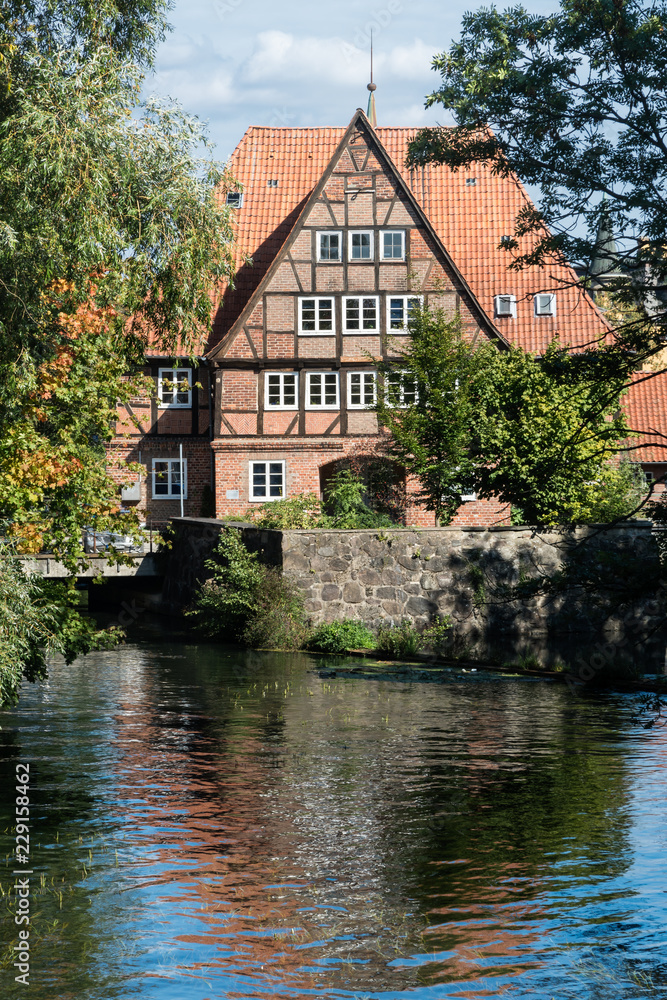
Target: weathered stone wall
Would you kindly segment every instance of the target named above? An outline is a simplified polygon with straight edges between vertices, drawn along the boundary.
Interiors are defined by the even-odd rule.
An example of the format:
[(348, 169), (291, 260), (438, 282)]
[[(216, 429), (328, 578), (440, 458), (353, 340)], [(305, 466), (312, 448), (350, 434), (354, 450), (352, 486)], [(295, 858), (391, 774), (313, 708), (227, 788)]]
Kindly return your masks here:
[[(459, 634), (478, 639), (490, 634), (561, 635), (657, 621), (664, 608), (655, 598), (659, 575), (658, 551), (650, 522), (637, 521), (612, 527), (544, 530), (527, 527), (404, 529), (349, 531), (310, 530), (278, 532), (237, 524), (249, 549), (260, 552), (263, 562), (280, 567), (297, 582), (306, 595), (306, 609), (314, 622), (351, 617), (375, 626), (408, 618), (421, 627), (439, 616), (450, 615)], [(170, 608), (188, 604), (198, 581), (210, 575), (204, 567), (225, 521), (186, 518), (173, 520), (177, 532), (165, 586), (165, 597)], [(537, 581), (547, 582), (535, 594), (530, 590)]]

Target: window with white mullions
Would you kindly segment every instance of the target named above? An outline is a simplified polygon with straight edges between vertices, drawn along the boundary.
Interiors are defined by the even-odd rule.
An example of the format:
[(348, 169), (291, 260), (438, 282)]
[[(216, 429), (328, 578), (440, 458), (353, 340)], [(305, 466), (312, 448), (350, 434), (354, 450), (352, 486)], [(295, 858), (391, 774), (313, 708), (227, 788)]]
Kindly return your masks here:
[(158, 375), (158, 395), (160, 408), (190, 408), (192, 404), (192, 370), (188, 368), (160, 368)]
[(380, 238), (381, 256), (381, 260), (405, 260), (405, 235), (404, 231), (383, 231)]
[(358, 297), (345, 297), (343, 301), (345, 332), (377, 332), (379, 328), (379, 301), (377, 297)]
[(387, 322), (389, 331), (408, 332), (408, 325), (410, 320), (414, 314), (421, 306), (423, 300), (421, 296), (388, 296)]
[(334, 303), (332, 298), (314, 297), (312, 298), (303, 298), (299, 300), (299, 334), (334, 333)]
[(318, 260), (322, 262), (333, 261), (341, 262), (342, 258), (342, 232), (317, 232)]
[(250, 499), (263, 502), (280, 500), (285, 497), (285, 461), (262, 462), (254, 461), (250, 463)]
[(152, 495), (154, 499), (163, 499), (187, 497), (187, 460), (183, 459), (182, 466), (179, 458), (172, 459), (153, 459), (152, 477), (153, 483)]
[(385, 396), (387, 405), (394, 407), (405, 407), (416, 404), (419, 398), (417, 380), (413, 375), (405, 372), (390, 372), (385, 375)]
[(265, 376), (265, 405), (267, 409), (298, 409), (298, 373), (268, 372)]
[(306, 403), (306, 409), (339, 409), (339, 377), (337, 372), (307, 372)]
[(348, 408), (353, 409), (366, 409), (374, 406), (376, 401), (376, 391), (377, 377), (375, 371), (365, 371), (361, 372), (348, 372)]
[(353, 231), (349, 233), (348, 259), (352, 261), (361, 260), (373, 260), (373, 231)]

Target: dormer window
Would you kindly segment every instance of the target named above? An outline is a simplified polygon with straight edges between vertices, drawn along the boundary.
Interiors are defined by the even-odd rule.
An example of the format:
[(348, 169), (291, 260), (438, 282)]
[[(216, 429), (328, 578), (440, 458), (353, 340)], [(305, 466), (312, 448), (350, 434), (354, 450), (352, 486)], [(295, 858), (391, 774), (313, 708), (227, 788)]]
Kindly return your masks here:
[(238, 208), (242, 207), (243, 203), (243, 193), (238, 191), (234, 192), (228, 192), (226, 196), (226, 206), (234, 208)]
[(277, 188), (278, 186), (278, 180), (276, 179), (268, 179), (267, 182), (267, 187), (272, 188)]
[(494, 310), (496, 318), (516, 318), (516, 296), (504, 294), (494, 296)]
[(342, 259), (342, 234), (339, 232), (317, 232), (318, 260), (323, 262), (332, 261), (336, 261), (340, 262)]
[(551, 317), (556, 316), (556, 297), (554, 293), (538, 293), (534, 298), (534, 309), (536, 318), (544, 316)]

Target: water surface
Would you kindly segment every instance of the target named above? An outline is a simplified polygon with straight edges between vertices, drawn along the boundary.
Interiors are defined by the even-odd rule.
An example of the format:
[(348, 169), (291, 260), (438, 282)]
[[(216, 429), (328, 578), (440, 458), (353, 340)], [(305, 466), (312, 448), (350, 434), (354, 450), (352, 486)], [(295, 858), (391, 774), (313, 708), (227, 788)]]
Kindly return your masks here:
[[(154, 637), (132, 646), (89, 656), (69, 666), (55, 662), (47, 685), (25, 685), (19, 709), (1, 714), (2, 816), (2, 996), (49, 1000), (212, 1000), (216, 998), (532, 998), (602, 998), (667, 997), (666, 733), (634, 724), (635, 698), (618, 695), (575, 696), (564, 685), (457, 673), (444, 685), (319, 678), (316, 660), (304, 655), (260, 654)], [(12, 897), (13, 778), (16, 761), (29, 761), (32, 774), (31, 976), (29, 989), (13, 982), (11, 950), (16, 940)]]

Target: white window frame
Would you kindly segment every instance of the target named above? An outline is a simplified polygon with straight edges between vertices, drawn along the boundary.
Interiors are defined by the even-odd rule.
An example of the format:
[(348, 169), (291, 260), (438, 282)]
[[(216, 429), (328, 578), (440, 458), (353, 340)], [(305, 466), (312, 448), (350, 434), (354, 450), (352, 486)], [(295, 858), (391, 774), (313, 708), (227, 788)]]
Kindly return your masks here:
[[(556, 293), (536, 293), (534, 297), (534, 313), (535, 317), (554, 317), (556, 314)], [(548, 300), (545, 304), (542, 300)], [(546, 308), (541, 307), (546, 304)]]
[[(343, 259), (343, 235), (342, 231), (332, 230), (316, 231), (317, 255), (317, 261), (323, 263), (342, 263)], [(326, 236), (337, 236), (339, 243), (339, 254), (338, 258), (322, 257), (322, 238)]]
[(415, 398), (413, 402), (405, 403), (404, 399), (405, 387), (404, 383), (405, 377), (409, 374), (401, 370), (395, 370), (388, 374), (399, 377), (400, 381), (398, 388), (399, 392), (398, 402), (394, 402), (389, 399), (389, 387), (387, 378), (385, 376), (385, 383), (384, 388), (386, 405), (391, 408), (407, 408), (408, 406), (415, 405), (419, 400), (419, 390), (416, 384), (417, 380), (414, 376), (409, 376), (415, 384), (414, 389)]
[[(406, 257), (405, 249), (406, 245), (405, 232), (404, 230), (387, 229), (385, 230), (381, 230), (379, 235), (380, 245), (380, 260), (389, 262), (404, 261)], [(401, 237), (401, 256), (397, 257), (393, 256), (389, 257), (385, 256), (384, 239), (385, 234), (399, 234)]]
[[(377, 399), (377, 371), (368, 369), (361, 371), (349, 371), (347, 374), (347, 405), (348, 409), (359, 410), (368, 410), (375, 406)], [(361, 376), (361, 397), (365, 396), (365, 388), (364, 383), (366, 377), (371, 376), (373, 387), (373, 399), (371, 403), (363, 401), (360, 403), (352, 403), (352, 376)]]
[[(350, 230), (348, 233), (348, 262), (369, 262), (374, 260), (374, 234), (373, 230)], [(353, 257), (353, 235), (364, 235), (370, 237), (370, 253), (368, 257)]]
[[(299, 336), (334, 336), (336, 332), (336, 315), (335, 298), (333, 295), (323, 296), (304, 296), (299, 298), (298, 314)], [(303, 330), (303, 304), (307, 301), (313, 301), (317, 304), (315, 308), (316, 314), (316, 330)], [(319, 307), (318, 303), (324, 301), (331, 301), (331, 330), (322, 330), (319, 328), (320, 320)]]
[[(386, 310), (387, 314), (386, 318), (387, 328), (387, 333), (395, 335), (399, 335), (403, 333), (409, 333), (408, 322), (409, 324), (409, 315), (408, 300), (416, 300), (419, 304), (419, 308), (423, 307), (423, 295), (406, 294), (400, 295), (389, 293), (386, 297)], [(399, 328), (391, 327), (391, 300), (403, 299), (404, 326)]]
[[(342, 309), (343, 327), (343, 333), (360, 335), (365, 334), (376, 335), (380, 333), (381, 328), (380, 305), (379, 295), (347, 295), (343, 297)], [(364, 329), (362, 325), (359, 329), (347, 329), (347, 303), (351, 300), (356, 300), (361, 303), (365, 299), (371, 299), (375, 301), (376, 315), (376, 325), (374, 329)], [(360, 323), (363, 322), (363, 306), (360, 305), (359, 309), (360, 315)]]
[(239, 208), (243, 207), (244, 196), (243, 192), (238, 191), (234, 192), (228, 192), (225, 201), (226, 206), (233, 208)]
[[(509, 294), (500, 294), (494, 296), (494, 317), (497, 319), (515, 319), (517, 314), (516, 301), (516, 296)], [(501, 303), (509, 304), (509, 311), (501, 311)]]
[[(286, 464), (285, 460), (270, 460), (249, 461), (249, 501), (256, 503), (265, 503), (278, 501), (286, 498)], [(270, 480), (264, 485), (268, 491), (271, 487), (270, 478), (272, 474), (270, 466), (281, 466), (281, 495), (277, 496), (256, 496), (254, 492), (255, 488), (254, 478), (256, 466), (264, 466), (265, 470), (264, 475)]]
[[(275, 411), (280, 410), (285, 410), (294, 411), (299, 409), (299, 373), (292, 371), (287, 372), (271, 371), (265, 371), (265, 381), (264, 404), (265, 410)], [(279, 378), (279, 390), (280, 404), (273, 404), (269, 402), (270, 390), (270, 379), (274, 379)], [(285, 377), (294, 378), (294, 403), (285, 404)]]
[[(340, 381), (338, 371), (324, 370), (321, 371), (308, 371), (306, 374), (306, 383), (305, 410), (340, 410)], [(322, 377), (323, 383), (325, 376), (329, 377), (333, 376), (335, 381), (336, 393), (336, 398), (334, 403), (327, 403), (315, 404), (311, 402), (311, 384), (314, 376)], [(325, 393), (324, 388), (322, 384), (321, 394), (324, 399)]]
[[(152, 462), (151, 475), (152, 489), (152, 499), (157, 500), (180, 500), (181, 492), (172, 492), (173, 480), (173, 471), (174, 467), (181, 468), (181, 458), (176, 458), (153, 457)], [(156, 493), (156, 465), (165, 463), (168, 465), (167, 476), (168, 493)], [(187, 459), (182, 459), (183, 493), (183, 499), (187, 499), (188, 493)]]
[[(158, 381), (157, 385), (158, 405), (159, 409), (192, 409), (192, 368), (178, 367), (176, 368), (160, 368), (158, 371)], [(186, 373), (188, 382), (188, 399), (185, 403), (175, 401), (178, 393), (179, 373)], [(170, 391), (172, 396), (172, 401), (166, 403), (163, 399), (163, 382), (169, 382), (173, 383), (173, 387)]]

